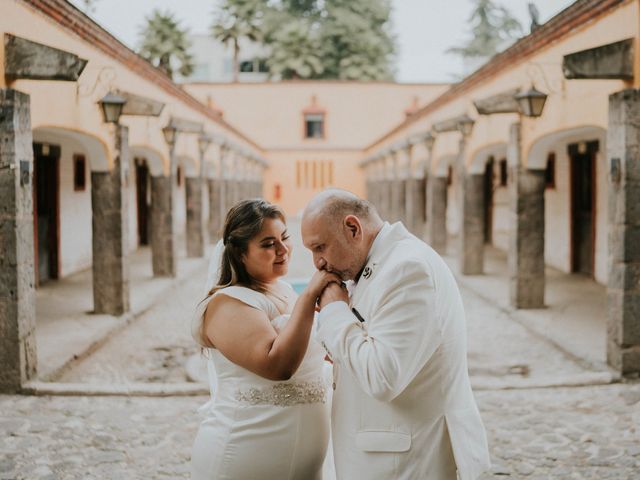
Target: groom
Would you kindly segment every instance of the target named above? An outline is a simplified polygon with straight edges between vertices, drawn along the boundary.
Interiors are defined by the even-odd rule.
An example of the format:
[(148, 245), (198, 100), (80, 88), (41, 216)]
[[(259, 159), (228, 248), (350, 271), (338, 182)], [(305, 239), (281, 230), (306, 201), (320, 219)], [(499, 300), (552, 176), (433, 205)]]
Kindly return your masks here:
[(408, 232), (400, 222), (392, 225), (383, 222), (371, 204), (346, 191), (333, 189), (321, 192), (306, 206), (302, 221), (302, 235), (305, 246), (312, 251), (315, 267), (337, 273), (344, 281), (353, 280), (351, 294), (335, 283), (326, 288), (320, 300), (317, 335), (333, 361), (334, 389), (332, 412), (333, 449), (338, 479), (385, 479), (469, 480), (477, 478), (489, 465), (486, 435), (473, 395), (467, 369), (465, 312), (454, 277), (440, 256), (426, 244)]

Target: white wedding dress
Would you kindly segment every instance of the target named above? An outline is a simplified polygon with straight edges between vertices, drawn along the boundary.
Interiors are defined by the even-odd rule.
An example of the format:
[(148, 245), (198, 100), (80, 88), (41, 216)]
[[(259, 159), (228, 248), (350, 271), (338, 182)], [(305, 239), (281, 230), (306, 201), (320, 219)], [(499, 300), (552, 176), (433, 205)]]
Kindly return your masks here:
[[(299, 368), (290, 380), (279, 382), (267, 380), (229, 361), (217, 349), (208, 349), (208, 364), (212, 399), (201, 409), (207, 417), (201, 424), (192, 448), (192, 480), (231, 479), (235, 480), (268, 479), (314, 480), (322, 478), (322, 471), (329, 438), (330, 409), (329, 388), (325, 372), (324, 349), (311, 338), (306, 354)], [(227, 295), (265, 312), (276, 329), (282, 329), (290, 315), (281, 315), (271, 300), (261, 293), (243, 287), (233, 286), (217, 291), (214, 295)], [(206, 308), (205, 304), (200, 306), (202, 315)]]

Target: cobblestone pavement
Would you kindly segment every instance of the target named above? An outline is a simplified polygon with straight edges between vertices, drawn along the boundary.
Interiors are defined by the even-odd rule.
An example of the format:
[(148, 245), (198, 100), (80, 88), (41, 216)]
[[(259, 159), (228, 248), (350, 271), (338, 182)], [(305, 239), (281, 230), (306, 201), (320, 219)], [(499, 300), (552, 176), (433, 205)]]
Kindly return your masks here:
[[(146, 398), (100, 397), (38, 397), (0, 396), (0, 479), (155, 479), (188, 478), (190, 448), (199, 420), (195, 410), (207, 399), (202, 397)], [(477, 392), (478, 402), (487, 428), (494, 466), (483, 478), (568, 479), (597, 479), (638, 480), (640, 470), (640, 384), (615, 384), (605, 386)]]

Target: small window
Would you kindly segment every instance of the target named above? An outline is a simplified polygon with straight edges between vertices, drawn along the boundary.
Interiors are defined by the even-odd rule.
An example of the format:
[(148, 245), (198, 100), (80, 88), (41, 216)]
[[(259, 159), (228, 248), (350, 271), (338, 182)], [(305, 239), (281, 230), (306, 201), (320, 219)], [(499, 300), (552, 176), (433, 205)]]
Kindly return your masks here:
[(448, 167), (447, 176), (447, 186), (451, 186), (453, 182), (453, 167), (451, 166)]
[(86, 159), (84, 155), (78, 154), (73, 155), (73, 165), (74, 191), (86, 191)]
[(547, 160), (546, 171), (546, 185), (545, 185), (547, 189), (555, 189), (556, 187), (555, 181), (556, 175), (556, 162), (555, 153), (549, 153)]
[(181, 165), (177, 167), (176, 176), (176, 182), (178, 187), (181, 187), (182, 185), (182, 180), (183, 174)]
[(502, 159), (499, 163), (500, 177), (499, 175), (500, 181), (500, 186), (507, 186), (508, 180), (508, 170), (507, 161), (506, 159)]
[(262, 73), (267, 73), (269, 72), (269, 68), (266, 59), (260, 59), (258, 62), (258, 71)]
[(324, 114), (305, 114), (305, 138), (309, 138), (320, 139), (324, 138)]
[(251, 60), (247, 60), (249, 61), (244, 61), (240, 62), (239, 69), (240, 72), (245, 73), (253, 72), (254, 70), (254, 62)]

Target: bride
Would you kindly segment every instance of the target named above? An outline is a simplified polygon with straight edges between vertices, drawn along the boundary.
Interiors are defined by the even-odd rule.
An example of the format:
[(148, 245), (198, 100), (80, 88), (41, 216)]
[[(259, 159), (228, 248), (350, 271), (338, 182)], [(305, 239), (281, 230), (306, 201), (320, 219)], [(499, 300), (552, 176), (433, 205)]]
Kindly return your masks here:
[(313, 276), (308, 286), (297, 299), (293, 288), (279, 278), (287, 273), (291, 250), (283, 212), (276, 206), (260, 199), (239, 202), (227, 214), (222, 238), (218, 280), (198, 308), (192, 334), (208, 355), (213, 399), (204, 407), (207, 417), (201, 424), (193, 445), (191, 465), (193, 479), (320, 479), (329, 436), (329, 408), (323, 370), (325, 350), (310, 338), (316, 302), (325, 286), (341, 279), (321, 270)]

